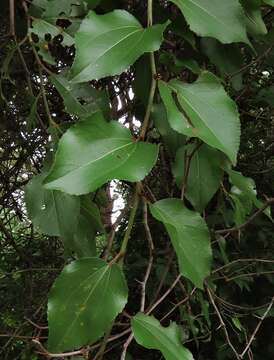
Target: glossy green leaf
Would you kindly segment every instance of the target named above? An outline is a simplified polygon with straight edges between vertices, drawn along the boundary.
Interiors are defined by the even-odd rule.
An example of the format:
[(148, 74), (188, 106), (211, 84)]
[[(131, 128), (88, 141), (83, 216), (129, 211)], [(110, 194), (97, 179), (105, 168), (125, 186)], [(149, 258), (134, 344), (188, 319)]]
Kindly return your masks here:
[(142, 313), (139, 313), (133, 317), (131, 323), (134, 337), (138, 344), (148, 349), (160, 350), (165, 360), (194, 360), (192, 355), (190, 351), (182, 345), (181, 340), (181, 332), (179, 327), (174, 321), (167, 327), (163, 327), (160, 323), (156, 318), (152, 316), (148, 316)]
[(150, 171), (156, 162), (158, 150), (156, 145), (133, 140), (129, 130), (116, 121), (106, 122), (102, 117), (101, 113), (97, 113), (72, 127), (64, 134), (60, 141), (53, 166), (50, 173), (45, 181), (46, 188), (60, 190), (70, 194), (83, 194), (91, 192), (95, 190), (108, 181), (115, 179), (126, 180), (134, 182), (142, 180)]
[(122, 311), (127, 301), (127, 295), (128, 291), (124, 276), (120, 267), (116, 264), (110, 266), (102, 260), (97, 258), (85, 258), (73, 262), (65, 267), (52, 286), (49, 297), (48, 308), (49, 335), (48, 346), (50, 351), (65, 351), (71, 349), (79, 348), (84, 345), (91, 344), (100, 338), (108, 328), (117, 315)]
[(164, 224), (169, 234), (178, 259), (181, 274), (185, 276), (193, 282), (198, 287), (202, 289), (204, 279), (209, 275), (212, 257), (212, 253), (210, 245), (210, 237), (208, 228), (203, 218), (198, 213), (191, 211), (185, 207), (183, 202), (177, 198), (161, 200), (149, 206), (153, 216)]
[[(219, 80), (212, 73), (204, 72), (195, 83), (189, 84), (183, 83), (177, 80), (173, 80), (164, 86), (169, 88), (164, 97), (160, 88), (161, 95), (167, 109), (169, 123), (174, 130), (191, 137), (198, 137), (209, 145), (224, 152), (230, 159), (235, 164), (240, 142), (240, 120), (236, 105), (225, 91)], [(175, 101), (173, 94), (177, 95), (178, 105)]]
[(80, 208), (80, 201), (78, 197), (73, 196), (57, 191), (48, 190), (43, 187), (43, 182), (47, 174), (46, 170), (40, 174), (33, 177), (31, 181), (27, 185), (25, 189), (25, 198), (28, 214), (34, 225), (36, 227), (43, 233), (52, 236), (60, 236), (66, 241), (70, 242), (72, 234), (76, 229), (78, 225)]
[(190, 29), (201, 36), (207, 36), (216, 38), (223, 43), (242, 42), (249, 43), (246, 33), (246, 31), (243, 10), (238, 1), (238, 0), (221, 1), (219, 0), (170, 0), (179, 7), (190, 26)]
[(58, 75), (51, 75), (50, 80), (56, 88), (62, 97), (64, 101), (65, 106), (68, 113), (83, 117), (99, 111), (100, 110), (108, 112), (109, 108), (108, 100), (106, 95), (104, 91), (99, 91), (93, 88), (88, 84), (72, 84), (68, 81), (66, 76), (63, 73)]
[(245, 13), (246, 17), (246, 21), (247, 29), (248, 33), (252, 35), (253, 36), (259, 35), (263, 35), (267, 34), (267, 29), (265, 24), (263, 20), (261, 9), (261, 0), (241, 0)]
[(202, 38), (201, 41), (202, 49), (203, 51), (214, 65), (216, 66), (220, 74), (224, 79), (228, 76), (233, 74), (239, 71), (239, 73), (230, 78), (231, 83), (235, 90), (239, 91), (243, 87), (242, 74), (240, 71), (244, 64), (241, 48), (238, 44), (232, 44), (224, 45), (212, 38)]
[(91, 11), (81, 25), (75, 37), (76, 47), (76, 55), (71, 72), (71, 77), (73, 82), (84, 82), (94, 79), (99, 79), (103, 77), (119, 74), (125, 70), (131, 65), (144, 53), (158, 50), (161, 44), (163, 37), (163, 32), (168, 24), (156, 25), (144, 29), (138, 21), (129, 13), (123, 10), (116, 10), (112, 12), (102, 15), (97, 15), (95, 12)]
[[(197, 211), (202, 212), (214, 195), (218, 189), (223, 176), (223, 170), (221, 169), (222, 161), (223, 160), (220, 152), (204, 144), (199, 149), (195, 151), (190, 163), (188, 178), (185, 196)], [(193, 153), (197, 145), (193, 144), (182, 147), (178, 150), (173, 168), (173, 172), (176, 180), (177, 185), (181, 188), (184, 177), (185, 167), (185, 152), (187, 152), (187, 156)]]

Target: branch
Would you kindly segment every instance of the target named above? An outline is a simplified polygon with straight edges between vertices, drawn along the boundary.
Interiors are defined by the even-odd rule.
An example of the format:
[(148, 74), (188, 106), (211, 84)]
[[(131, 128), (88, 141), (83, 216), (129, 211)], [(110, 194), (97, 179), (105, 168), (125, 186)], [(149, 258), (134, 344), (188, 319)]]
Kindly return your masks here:
[(144, 199), (143, 212), (144, 224), (146, 235), (148, 241), (149, 247), (149, 260), (147, 268), (144, 279), (141, 285), (142, 285), (141, 294), (141, 302), (140, 311), (144, 313), (145, 307), (146, 289), (146, 285), (151, 272), (152, 267), (153, 263), (153, 259), (154, 245), (150, 229), (148, 224), (147, 207), (147, 203)]
[(255, 329), (248, 342), (248, 343), (243, 351), (240, 355), (240, 359), (242, 359), (246, 353), (250, 348), (251, 345), (254, 340), (256, 335), (260, 328), (264, 320), (270, 311), (274, 303), (274, 297), (273, 297), (267, 308), (265, 312), (258, 323)]
[(226, 229), (218, 230), (215, 231), (215, 234), (223, 234), (235, 232), (239, 231), (245, 227), (249, 224), (259, 215), (270, 205), (274, 203), (274, 198), (271, 198), (267, 200), (265, 204), (252, 215), (247, 221), (242, 224), (238, 226)]
[(187, 155), (187, 150), (185, 153), (185, 158), (184, 156), (185, 162), (184, 170), (185, 168), (184, 174), (184, 178), (182, 186), (181, 195), (181, 199), (183, 200), (185, 195), (187, 184), (189, 174), (191, 163), (191, 161), (195, 153), (203, 144), (202, 142), (199, 142), (189, 155)]
[(10, 35), (13, 37), (15, 37), (16, 34), (15, 29), (15, 11), (14, 0), (9, 0), (9, 6), (10, 22)]
[(140, 184), (138, 183), (136, 183), (136, 185), (133, 197), (133, 202), (129, 218), (128, 224), (122, 243), (120, 250), (118, 255), (120, 259), (119, 263), (122, 265), (124, 256), (126, 252), (127, 246), (132, 230), (134, 223), (135, 216), (138, 208), (139, 202), (139, 198)]
[(211, 292), (209, 288), (207, 286), (207, 291), (211, 304), (212, 304), (219, 319), (221, 326), (222, 327), (228, 344), (231, 349), (235, 355), (238, 360), (242, 359), (231, 342), (227, 329), (222, 317), (218, 308), (215, 302)]
[(167, 291), (162, 295), (160, 299), (153, 304), (146, 313), (148, 315), (157, 307), (158, 307), (161, 302), (164, 301), (164, 300), (170, 293), (179, 281), (181, 277), (181, 274), (179, 274), (174, 281)]
[[(146, 113), (144, 119), (141, 129), (140, 135), (139, 139), (142, 140), (145, 138), (149, 125), (150, 116), (152, 108), (157, 85), (157, 74), (155, 60), (154, 53), (152, 52), (150, 53), (151, 75), (152, 75), (151, 80), (151, 85)], [(147, 25), (150, 26), (153, 24), (153, 0), (148, 0), (147, 9)]]

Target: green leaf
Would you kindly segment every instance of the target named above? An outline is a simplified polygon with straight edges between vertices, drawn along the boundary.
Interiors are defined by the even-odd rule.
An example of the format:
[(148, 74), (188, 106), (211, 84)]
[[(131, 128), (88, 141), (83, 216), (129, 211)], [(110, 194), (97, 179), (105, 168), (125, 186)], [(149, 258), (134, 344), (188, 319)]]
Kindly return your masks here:
[(261, 6), (261, 0), (241, 0), (245, 13), (246, 17), (246, 22), (247, 30), (252, 36), (263, 35), (267, 34), (267, 29), (262, 17)]
[(206, 36), (215, 38), (223, 43), (242, 42), (249, 44), (249, 41), (246, 34), (244, 16), (242, 8), (237, 0), (222, 1), (218, 0), (170, 0), (179, 7), (190, 26), (190, 29), (201, 36)]
[(32, 98), (32, 102), (30, 112), (26, 119), (27, 124), (27, 128), (30, 132), (30, 130), (35, 128), (37, 115), (37, 108), (38, 102), (41, 94), (40, 92), (37, 96)]
[(180, 74), (183, 68), (185, 68), (191, 71), (195, 74), (200, 75), (201, 71), (199, 65), (196, 60), (192, 59), (178, 59), (175, 55), (168, 52), (162, 52), (159, 57), (159, 62), (167, 66), (170, 70), (170, 71), (175, 73), (176, 74)]
[(73, 262), (65, 267), (52, 286), (49, 297), (48, 306), (49, 337), (48, 346), (50, 351), (65, 351), (71, 349), (79, 348), (87, 344), (92, 344), (101, 337), (108, 328), (117, 315), (122, 311), (127, 301), (128, 291), (124, 276), (120, 267), (116, 264), (110, 266), (102, 260), (97, 258), (85, 258)]
[(58, 35), (62, 35), (63, 39), (62, 44), (65, 46), (71, 46), (74, 44), (74, 40), (70, 35), (66, 33), (64, 29), (56, 25), (55, 25), (48, 21), (43, 19), (35, 19), (32, 23), (32, 28), (29, 30), (33, 33), (37, 35), (42, 42), (45, 40), (45, 36), (50, 34), (52, 39)]
[(61, 236), (65, 242), (69, 247), (72, 234), (76, 229), (78, 225), (80, 208), (80, 201), (78, 197), (73, 196), (57, 191), (48, 190), (43, 187), (43, 182), (47, 174), (46, 170), (40, 174), (33, 177), (31, 181), (26, 185), (25, 192), (25, 198), (28, 214), (34, 225), (36, 227), (43, 233), (52, 236)]
[(189, 27), (184, 18), (182, 15), (178, 15), (175, 20), (170, 24), (168, 28), (175, 34), (183, 39), (189, 44), (190, 44), (193, 49), (197, 50), (196, 45), (196, 39), (195, 35), (189, 28)]
[(194, 360), (192, 355), (188, 349), (184, 347), (181, 343), (181, 333), (180, 329), (177, 324), (173, 322), (167, 327), (163, 327), (160, 323), (156, 318), (152, 316), (148, 316), (142, 313), (139, 313), (133, 317), (131, 323), (134, 337), (138, 344), (148, 349), (160, 350), (162, 354), (166, 360)]
[(274, 7), (274, 0), (263, 0), (264, 3)]
[(135, 73), (135, 77), (132, 86), (133, 84), (133, 90), (135, 97), (137, 97), (142, 103), (146, 108), (148, 102), (150, 89), (151, 87), (151, 81), (152, 77), (151, 73), (150, 60), (149, 54), (146, 54), (137, 60), (134, 66)]
[(96, 234), (99, 232), (104, 234), (104, 229), (103, 225), (101, 221), (100, 213), (98, 207), (86, 196), (81, 199), (81, 207), (78, 226), (74, 234), (73, 241), (73, 251), (77, 254), (78, 258), (85, 257), (92, 257), (97, 255), (96, 246)]
[[(248, 209), (250, 209), (251, 211), (250, 205), (248, 208), (248, 202), (252, 202), (254, 206), (258, 208), (259, 210), (263, 205), (263, 204), (257, 197), (256, 185), (253, 179), (244, 176), (239, 172), (232, 170), (225, 170), (228, 172), (229, 176), (229, 180), (231, 184), (235, 186), (238, 191), (236, 191), (237, 195), (241, 197), (243, 204), (242, 206), (245, 211), (245, 215), (249, 214), (248, 213)], [(265, 215), (273, 222), (272, 218), (270, 208), (269, 206), (264, 212)], [(234, 188), (234, 192), (235, 194), (235, 190)], [(239, 203), (238, 206), (239, 208)]]
[(169, 84), (159, 80), (158, 85), (160, 94), (163, 102), (166, 108), (167, 117), (169, 122), (172, 129), (184, 135), (193, 136), (193, 131), (191, 128), (191, 123), (187, 117), (178, 109), (176, 102), (173, 96), (173, 90)]
[(167, 119), (165, 108), (163, 104), (154, 104), (152, 110), (151, 115), (154, 123), (162, 138), (164, 143), (168, 150), (171, 156), (174, 158), (176, 154), (178, 148), (185, 144), (185, 140), (186, 140), (185, 136), (175, 131), (171, 128)]
[(163, 33), (168, 23), (157, 25), (144, 29), (138, 21), (132, 15), (125, 11), (121, 10), (116, 10), (110, 13), (98, 16), (95, 12), (91, 11), (81, 25), (75, 37), (76, 47), (76, 56), (71, 71), (71, 77), (73, 82), (85, 82), (94, 79), (120, 74), (136, 61), (142, 54), (158, 50), (161, 44), (163, 37)]
[(64, 134), (60, 141), (53, 166), (49, 175), (45, 180), (45, 188), (52, 189), (61, 190), (67, 193), (80, 195), (91, 192), (95, 190), (108, 181), (115, 179), (131, 181), (133, 182), (140, 181), (148, 174), (156, 162), (158, 151), (157, 145), (133, 140), (130, 131), (114, 120), (108, 123), (102, 117), (101, 113), (97, 113), (72, 127)]
[(50, 35), (51, 40), (57, 36), (62, 34), (63, 39), (61, 43), (65, 46), (72, 46), (74, 43), (74, 38), (69, 34), (62, 28), (58, 26), (46, 19), (35, 19), (32, 23), (32, 27), (28, 30), (32, 33), (38, 36), (39, 42), (34, 44), (39, 48), (38, 52), (45, 62), (52, 65), (56, 65), (55, 60), (52, 56), (49, 50), (48, 43), (46, 36)]
[[(160, 87), (160, 92), (167, 109), (169, 123), (174, 130), (191, 137), (198, 137), (209, 145), (224, 152), (230, 159), (235, 164), (240, 142), (240, 123), (239, 116), (236, 105), (233, 101), (227, 94), (217, 77), (208, 72), (204, 72), (195, 83), (189, 84), (183, 83), (177, 80), (173, 80), (164, 86), (169, 88), (164, 97)], [(177, 105), (172, 95), (172, 90), (177, 96), (178, 103)]]
[[(65, 106), (68, 113), (83, 117), (99, 111), (100, 110), (108, 112), (109, 106), (107, 96), (105, 92), (97, 90), (93, 88), (88, 84), (71, 84), (66, 78), (65, 74), (60, 74), (58, 75), (51, 75), (50, 80), (56, 88), (62, 97), (64, 101)], [(85, 104), (82, 104), (79, 100), (85, 101)]]
[[(222, 161), (223, 160), (221, 154), (216, 150), (204, 144), (197, 150), (195, 152), (191, 160), (190, 165), (185, 195), (197, 211), (202, 212), (214, 195), (218, 189), (223, 176), (223, 170), (221, 169)], [(181, 188), (183, 183), (185, 168), (185, 151), (188, 157), (195, 150), (196, 146), (194, 143), (180, 148), (177, 152), (173, 170), (177, 185)]]
[(71, 13), (72, 7), (72, 5), (77, 3), (79, 1), (75, 0), (48, 0), (46, 4), (44, 14), (43, 12), (43, 17), (46, 18), (57, 18), (63, 16), (61, 15), (69, 17)]
[[(229, 75), (235, 73), (241, 69), (244, 65), (242, 52), (240, 46), (237, 44), (232, 44), (224, 45), (220, 43), (216, 40), (212, 38), (203, 38), (201, 41), (202, 49), (203, 51), (214, 65), (219, 69), (220, 75), (224, 78)], [(235, 90), (239, 91), (243, 87), (242, 79), (242, 75), (240, 71), (239, 74), (235, 75), (230, 80)]]
[(204, 279), (209, 275), (212, 257), (212, 253), (210, 245), (210, 238), (209, 231), (205, 222), (199, 214), (186, 208), (180, 199), (163, 199), (149, 206), (153, 216), (164, 224), (169, 234), (178, 259), (181, 274), (185, 276), (193, 282), (198, 287), (202, 289)]

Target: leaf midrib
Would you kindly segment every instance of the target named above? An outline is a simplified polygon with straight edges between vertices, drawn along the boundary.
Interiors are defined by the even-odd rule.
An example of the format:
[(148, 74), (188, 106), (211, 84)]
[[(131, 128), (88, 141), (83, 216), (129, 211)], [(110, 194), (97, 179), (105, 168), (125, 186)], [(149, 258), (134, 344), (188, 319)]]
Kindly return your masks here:
[[(73, 78), (75, 79), (77, 77), (88, 68), (92, 68), (96, 63), (110, 51), (126, 39), (131, 36), (138, 32), (141, 32), (145, 30), (142, 27), (138, 28), (136, 27), (138, 26), (124, 26), (124, 27), (113, 29), (100, 34), (91, 40), (93, 41), (93, 42), (97, 40), (101, 37), (109, 33), (113, 33), (115, 31), (127, 28), (137, 28), (137, 30), (131, 32), (118, 41), (110, 47), (105, 50), (100, 56), (94, 59), (94, 61), (86, 66), (85, 66), (80, 70), (79, 70)], [(89, 38), (87, 42), (89, 42), (91, 41)]]
[[(139, 325), (149, 332), (152, 336), (153, 337), (157, 339), (158, 343), (160, 343), (159, 350), (160, 348), (160, 346), (164, 344), (164, 348), (176, 358), (174, 359), (180, 359), (177, 357), (178, 353), (176, 350), (178, 349), (178, 344), (168, 337), (165, 336), (165, 334), (162, 334), (163, 330), (160, 328), (149, 322), (147, 322), (144, 318), (142, 321), (138, 319), (135, 319), (135, 321), (139, 322)], [(161, 341), (163, 338), (168, 340), (173, 346), (171, 346), (171, 351), (168, 347), (168, 345), (165, 345), (164, 342)], [(146, 323), (149, 326), (155, 329), (155, 333), (148, 327), (145, 327), (142, 323), (142, 322)], [(154, 334), (158, 332), (156, 331), (161, 332), (161, 336), (158, 337)], [(174, 352), (173, 350), (174, 348)]]
[[(207, 14), (208, 16), (213, 18), (218, 23), (222, 26), (223, 26), (228, 29), (228, 30), (231, 34), (231, 27), (230, 27), (224, 22), (220, 21), (220, 19), (218, 17), (211, 13), (205, 8), (198, 4), (192, 0), (188, 0), (188, 1), (201, 10)], [(185, 6), (189, 11), (193, 13), (193, 9), (191, 9), (185, 2), (181, 4), (181, 6)], [(177, 0), (178, 2), (181, 0)], [(228, 0), (227, 0), (225, 1), (230, 1)], [(195, 16), (195, 11), (194, 14)]]
[(96, 158), (85, 164), (78, 167), (77, 167), (71, 171), (69, 171), (61, 176), (56, 178), (57, 179), (51, 180), (47, 183), (49, 184), (55, 181), (59, 181), (63, 178), (70, 174), (71, 175), (76, 172), (81, 170), (82, 169), (87, 167), (94, 163), (103, 159), (108, 156), (113, 154), (118, 151), (131, 145), (135, 145), (135, 143), (131, 142), (128, 143), (106, 153), (100, 157)]
[[(85, 306), (97, 287), (101, 280), (105, 275), (108, 270), (109, 270), (109, 266), (107, 264), (101, 275), (93, 285), (93, 286), (90, 290), (88, 295), (82, 306), (84, 305)], [(60, 340), (58, 344), (58, 346), (63, 343), (66, 336), (71, 330), (75, 323), (79, 318), (81, 314), (81, 312), (79, 312), (75, 317), (75, 318), (71, 323)], [(90, 275), (78, 285), (78, 287), (73, 291), (71, 295), (78, 291), (81, 286), (82, 285), (91, 278), (95, 276), (97, 272), (98, 272), (103, 269), (103, 266)], [(71, 296), (66, 300), (68, 301)]]

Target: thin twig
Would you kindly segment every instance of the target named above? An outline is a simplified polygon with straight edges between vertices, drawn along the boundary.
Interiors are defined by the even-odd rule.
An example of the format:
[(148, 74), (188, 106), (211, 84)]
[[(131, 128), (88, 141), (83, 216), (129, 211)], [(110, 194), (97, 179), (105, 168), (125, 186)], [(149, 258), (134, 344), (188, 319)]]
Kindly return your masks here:
[(183, 298), (183, 299), (173, 306), (173, 308), (166, 314), (160, 319), (160, 322), (164, 321), (167, 318), (180, 306), (189, 300), (193, 295), (197, 289), (196, 287), (195, 287), (188, 296)]
[(251, 216), (250, 216), (248, 220), (242, 224), (238, 226), (226, 229), (218, 230), (215, 231), (215, 234), (224, 234), (229, 233), (236, 232), (241, 230), (249, 224), (259, 215), (269, 206), (274, 203), (274, 198), (269, 198), (264, 205), (259, 209)]
[(240, 360), (241, 359), (238, 353), (235, 348), (231, 342), (227, 329), (222, 317), (218, 308), (215, 302), (211, 292), (209, 288), (207, 286), (207, 292), (209, 296), (210, 301), (213, 306), (218, 317), (222, 327), (228, 344), (231, 349), (235, 355), (238, 360)]
[(245, 262), (255, 262), (270, 263), (274, 263), (274, 260), (265, 259), (251, 258), (244, 258), (242, 259), (238, 259), (234, 260), (229, 263), (226, 264), (212, 271), (212, 274), (216, 273), (226, 268), (238, 263)]
[(13, 37), (15, 37), (16, 34), (15, 29), (15, 10), (14, 1), (16, 0), (9, 0), (9, 6), (10, 22), (10, 35)]
[(196, 152), (203, 144), (202, 142), (199, 142), (189, 155), (188, 156), (187, 151), (185, 152), (184, 161), (185, 161), (184, 168), (184, 176), (181, 193), (181, 199), (183, 200), (184, 198), (187, 186), (187, 183), (189, 175), (191, 163), (191, 161)]
[(142, 283), (141, 296), (141, 301), (140, 312), (144, 312), (145, 308), (146, 290), (147, 281), (148, 281), (151, 271), (153, 263), (153, 259), (154, 245), (150, 229), (148, 223), (148, 218), (147, 203), (144, 199), (143, 209), (143, 213), (144, 225), (146, 236), (148, 241), (149, 249), (149, 259), (147, 269)]
[(150, 306), (152, 306), (154, 302), (158, 297), (164, 284), (164, 282), (168, 273), (173, 260), (175, 255), (175, 253), (173, 250), (168, 257), (168, 258), (165, 269), (164, 269), (160, 282), (153, 298), (150, 304)]
[(270, 311), (274, 303), (274, 297), (273, 297), (267, 308), (265, 312), (258, 323), (247, 344), (245, 348), (241, 354), (240, 355), (240, 359), (242, 359), (248, 350), (249, 350), (252, 343), (255, 339), (255, 337), (261, 326), (264, 320)]
[(179, 274), (174, 281), (167, 291), (160, 297), (160, 299), (153, 304), (146, 313), (148, 315), (157, 307), (161, 304), (163, 300), (167, 297), (174, 288), (179, 281), (181, 277), (181, 274)]
[[(143, 123), (142, 125), (139, 139), (142, 140), (144, 139), (149, 126), (150, 116), (152, 108), (157, 85), (157, 79), (156, 81), (157, 75), (156, 66), (154, 54), (153, 52), (150, 53), (151, 75), (151, 86), (149, 96), (148, 103)], [(148, 26), (152, 26), (153, 22), (153, 2), (152, 0), (148, 0), (147, 11), (147, 24)]]
[(267, 50), (254, 60), (249, 63), (233, 73), (232, 73), (228, 75), (228, 79), (230, 79), (246, 70), (253, 65), (254, 65), (260, 61), (270, 53), (274, 46), (274, 44), (273, 43)]
[(137, 183), (136, 184), (133, 197), (132, 206), (130, 213), (128, 224), (124, 237), (122, 241), (121, 247), (118, 256), (120, 253), (120, 265), (124, 264), (123, 263), (123, 260), (131, 234), (134, 224), (134, 222), (139, 203), (139, 199), (140, 185), (141, 184)]
[(110, 254), (112, 247), (116, 231), (123, 218), (128, 210), (128, 207), (125, 206), (123, 210), (121, 212), (112, 226), (111, 230), (108, 237), (107, 244), (107, 245), (104, 256), (103, 255), (104, 260), (107, 260)]
[(127, 350), (134, 337), (133, 333), (132, 332), (126, 341), (123, 346), (123, 350), (121, 355), (120, 360), (125, 360), (126, 356)]

